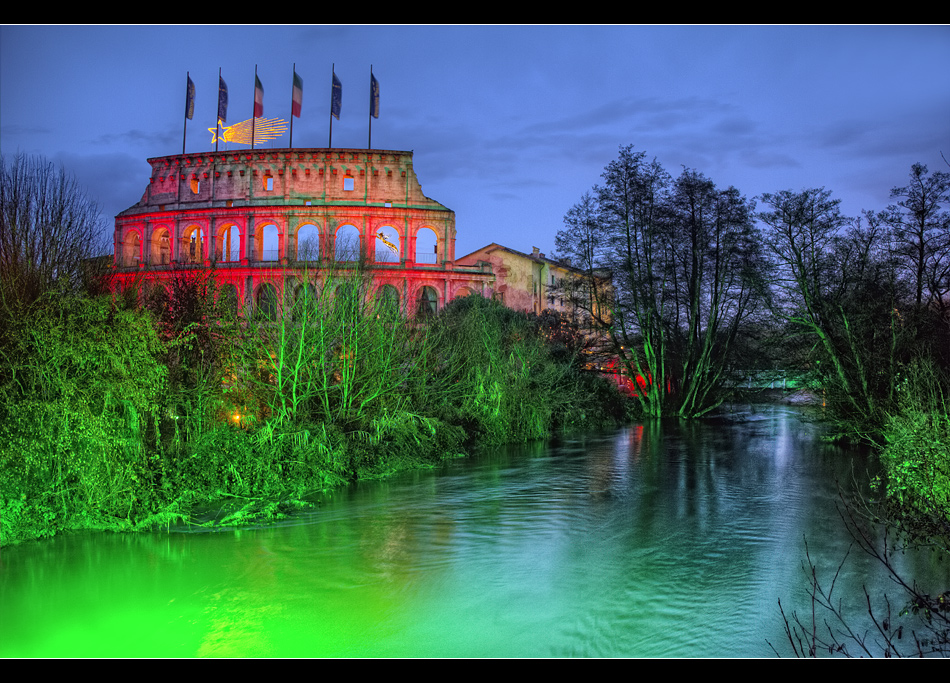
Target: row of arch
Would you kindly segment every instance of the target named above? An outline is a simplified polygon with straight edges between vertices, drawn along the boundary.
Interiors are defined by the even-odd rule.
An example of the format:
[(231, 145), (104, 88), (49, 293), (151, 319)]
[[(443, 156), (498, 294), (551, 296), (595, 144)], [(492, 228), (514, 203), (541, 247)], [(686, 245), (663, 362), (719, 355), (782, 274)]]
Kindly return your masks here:
[[(379, 312), (387, 311), (392, 314), (403, 314), (409, 316), (425, 317), (436, 314), (445, 304), (436, 286), (425, 284), (414, 286), (407, 298), (412, 305), (407, 306), (398, 287), (392, 283), (373, 284), (368, 293), (359, 283), (343, 281), (333, 287), (332, 298), (348, 300), (360, 310), (368, 303)], [(221, 302), (233, 313), (243, 311), (273, 319), (277, 318), (285, 309), (291, 312), (297, 307), (310, 305), (316, 306), (321, 297), (317, 282), (288, 281), (284, 287), (283, 297), (274, 282), (264, 280), (254, 287), (253, 302), (243, 301), (239, 293), (240, 288), (232, 282), (223, 283), (217, 292)], [(153, 280), (147, 285), (151, 296), (170, 293), (168, 287), (158, 280)], [(473, 294), (474, 290), (466, 285), (455, 290), (452, 298), (461, 298)]]
[[(287, 240), (274, 221), (257, 225), (249, 245), (247, 236), (236, 223), (228, 222), (217, 227), (209, 244), (206, 228), (196, 224), (187, 225), (182, 232), (176, 250), (172, 230), (160, 225), (147, 230), (137, 227), (126, 227), (116, 251), (122, 266), (135, 266), (141, 263), (158, 266), (171, 264), (173, 260), (180, 263), (201, 263), (208, 260), (224, 263), (242, 261), (245, 253), (249, 262), (302, 261), (327, 261), (346, 262), (364, 259), (377, 263), (398, 263), (435, 264), (439, 262), (440, 237), (432, 227), (424, 226), (412, 231), (406, 241), (394, 225), (383, 225), (366, 234), (350, 222), (340, 225), (329, 239), (314, 222), (301, 222)], [(412, 259), (406, 255), (411, 249)]]

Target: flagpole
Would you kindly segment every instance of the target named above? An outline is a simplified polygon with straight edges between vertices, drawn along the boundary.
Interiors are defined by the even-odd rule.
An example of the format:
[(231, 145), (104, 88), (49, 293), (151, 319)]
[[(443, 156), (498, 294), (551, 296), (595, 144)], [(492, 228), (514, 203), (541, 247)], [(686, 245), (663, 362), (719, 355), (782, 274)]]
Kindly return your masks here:
[(255, 116), (257, 108), (257, 85), (258, 81), (257, 70), (257, 64), (255, 64), (255, 79), (253, 91), (252, 120), (252, 128), (251, 149), (254, 150), (255, 136)]
[(373, 79), (372, 64), (371, 67), (370, 94), (370, 103), (368, 121), (368, 145), (367, 149), (372, 149), (371, 138), (371, 133), (373, 113), (373, 104), (374, 100), (373, 93)]
[(186, 101), (184, 121), (182, 155), (186, 153), (187, 120), (193, 117), (194, 109), (194, 85), (190, 78), (190, 72), (186, 72), (187, 83), (186, 86)]
[(218, 104), (216, 120), (215, 147), (215, 152), (217, 152), (220, 138), (220, 127), (222, 123), (226, 122), (228, 101), (227, 87), (221, 75), (221, 69), (219, 66), (219, 81)]
[(296, 79), (295, 64), (294, 62), (293, 67), (292, 90), (291, 112), (290, 121), (289, 144), (289, 148), (292, 149), (293, 147), (292, 142), (293, 130), (294, 108), (294, 91)]
[(329, 131), (329, 135), (328, 148), (332, 148), (332, 131), (333, 109), (333, 101), (335, 81), (336, 80), (335, 73), (335, 63), (332, 64), (331, 71), (332, 78), (331, 83), (331, 105), (330, 112)]
[(221, 109), (221, 86), (222, 80), (221, 71), (221, 67), (219, 67), (219, 87), (218, 110), (216, 117), (216, 124), (215, 147), (215, 152), (218, 152), (219, 141), (220, 135), (220, 125), (221, 121), (220, 117)]

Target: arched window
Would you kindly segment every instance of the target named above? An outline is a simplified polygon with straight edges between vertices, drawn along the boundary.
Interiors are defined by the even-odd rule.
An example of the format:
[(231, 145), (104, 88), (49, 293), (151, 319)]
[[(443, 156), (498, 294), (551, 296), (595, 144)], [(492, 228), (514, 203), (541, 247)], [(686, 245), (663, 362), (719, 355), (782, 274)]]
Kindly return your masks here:
[(387, 284), (380, 287), (377, 293), (377, 308), (379, 315), (387, 319), (393, 319), (398, 317), (400, 313), (400, 302), (399, 293), (396, 287)]
[(217, 259), (222, 262), (235, 262), (240, 261), (240, 243), (241, 239), (240, 230), (237, 226), (232, 224), (219, 227), (215, 247), (215, 255)]
[(161, 227), (153, 230), (151, 242), (151, 263), (154, 265), (166, 265), (170, 264), (171, 256), (171, 241), (168, 229)]
[(425, 286), (420, 289), (417, 304), (417, 315), (420, 317), (427, 317), (435, 314), (438, 310), (438, 296), (435, 289), (429, 286)]
[(309, 319), (313, 319), (316, 315), (318, 308), (319, 298), (317, 288), (311, 283), (305, 283), (298, 286), (294, 292), (294, 320), (301, 320), (305, 318)]
[(277, 226), (273, 224), (267, 224), (258, 228), (257, 245), (260, 253), (259, 254), (258, 260), (263, 261), (279, 261), (279, 232)]
[(375, 261), (379, 263), (398, 263), (400, 259), (400, 240), (397, 232), (392, 226), (384, 226), (377, 231), (376, 236)]
[(336, 233), (334, 255), (335, 261), (341, 262), (346, 261), (358, 261), (361, 253), (361, 245), (359, 229), (352, 225), (344, 225), (339, 228)]
[(297, 232), (296, 249), (296, 261), (318, 261), (320, 257), (320, 240), (319, 229), (314, 224), (305, 224), (300, 226)]
[(123, 252), (123, 266), (138, 266), (141, 261), (142, 248), (141, 245), (141, 239), (137, 231), (131, 231), (126, 234)]
[(438, 246), (438, 238), (435, 232), (429, 228), (421, 228), (416, 235), (416, 252), (415, 259), (417, 263), (430, 264), (434, 264), (438, 262), (438, 256), (437, 252)]
[(257, 312), (261, 316), (272, 321), (277, 319), (279, 311), (279, 303), (276, 289), (272, 283), (263, 283), (258, 289), (256, 303)]
[(192, 225), (187, 227), (183, 235), (183, 241), (184, 247), (181, 254), (185, 263), (202, 263), (204, 260), (204, 244), (205, 236), (203, 230), (198, 226)]
[(334, 302), (337, 309), (342, 311), (346, 316), (355, 316), (359, 314), (362, 307), (363, 300), (360, 283), (356, 281), (347, 281), (337, 286), (334, 292)]
[(219, 295), (219, 303), (222, 310), (230, 315), (236, 315), (238, 311), (238, 298), (236, 286), (232, 284), (225, 284), (220, 288)]

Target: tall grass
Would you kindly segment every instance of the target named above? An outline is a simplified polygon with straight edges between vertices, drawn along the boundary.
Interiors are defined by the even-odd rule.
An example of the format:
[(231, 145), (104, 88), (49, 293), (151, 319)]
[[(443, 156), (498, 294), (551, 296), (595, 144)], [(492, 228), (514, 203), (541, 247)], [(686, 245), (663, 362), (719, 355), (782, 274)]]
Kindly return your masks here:
[(950, 532), (950, 404), (947, 392), (947, 380), (931, 360), (918, 360), (909, 368), (898, 387), (899, 412), (888, 420), (884, 433), (886, 444), (880, 455), (887, 476), (886, 491), (888, 496), (900, 506), (929, 520), (941, 520), (946, 530)]
[(17, 324), (0, 347), (0, 545), (72, 528), (135, 529), (182, 520), (206, 524), (198, 510), (228, 509), (228, 522), (279, 514), (313, 494), (359, 477), (380, 477), (405, 468), (429, 465), (481, 445), (543, 438), (557, 428), (598, 426), (624, 413), (618, 394), (598, 378), (581, 372), (580, 358), (548, 345), (534, 320), (477, 296), (459, 300), (433, 318), (412, 318), (377, 296), (370, 277), (356, 269), (304, 277), (275, 311), (229, 316), (214, 304), (214, 280), (178, 283), (153, 310), (133, 306), (136, 296), (45, 300)]

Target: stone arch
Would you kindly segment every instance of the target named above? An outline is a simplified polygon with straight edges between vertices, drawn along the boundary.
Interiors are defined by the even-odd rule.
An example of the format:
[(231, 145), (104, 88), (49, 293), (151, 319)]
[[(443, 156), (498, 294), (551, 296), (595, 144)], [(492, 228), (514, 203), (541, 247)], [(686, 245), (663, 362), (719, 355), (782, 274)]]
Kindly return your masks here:
[(319, 261), (321, 250), (320, 248), (321, 236), (319, 227), (313, 222), (305, 222), (298, 226), (296, 233), (296, 248), (295, 259), (298, 261)]
[(334, 260), (339, 262), (348, 261), (358, 261), (362, 252), (362, 248), (360, 231), (353, 225), (348, 223), (340, 226), (335, 233), (334, 246)]
[(125, 266), (138, 266), (142, 259), (142, 239), (138, 229), (128, 229), (125, 234), (122, 247), (122, 264)]
[(237, 315), (240, 307), (237, 287), (231, 283), (225, 283), (220, 287), (219, 294), (219, 303), (224, 311), (232, 315)]
[(401, 312), (401, 305), (399, 291), (393, 284), (383, 284), (378, 288), (376, 296), (376, 307), (380, 315), (390, 318), (398, 317)]
[(190, 224), (185, 229), (182, 234), (181, 242), (182, 246), (179, 252), (182, 260), (186, 263), (201, 263), (204, 261), (206, 252), (205, 243), (206, 234), (202, 226), (195, 224)]
[(359, 280), (347, 279), (336, 286), (334, 290), (334, 305), (347, 316), (355, 316), (361, 312), (364, 304), (364, 294), (362, 284)]
[(150, 263), (153, 265), (170, 265), (172, 256), (172, 240), (170, 230), (164, 226), (159, 226), (152, 229), (150, 244)]
[(239, 227), (233, 221), (221, 224), (217, 229), (215, 237), (215, 259), (221, 262), (240, 262), (242, 252), (241, 245), (243, 240), (243, 236)]
[(416, 263), (425, 264), (433, 264), (438, 263), (438, 234), (431, 227), (422, 227), (415, 233), (415, 259)]
[(375, 241), (376, 245), (374, 258), (377, 263), (398, 263), (401, 259), (401, 241), (397, 230), (393, 227), (389, 225), (385, 225), (378, 228), (375, 233)]
[(319, 309), (320, 295), (317, 285), (311, 281), (304, 281), (296, 284), (294, 288), (292, 306), (293, 304), (294, 318), (298, 320), (306, 313), (308, 318), (313, 318), (317, 313)]
[(431, 316), (436, 314), (440, 308), (438, 290), (434, 287), (430, 285), (423, 285), (416, 290), (415, 303), (415, 312), (418, 317), (423, 318)]
[(272, 282), (263, 282), (257, 287), (255, 297), (255, 309), (258, 315), (273, 321), (276, 320), (280, 312), (280, 304), (277, 289)]
[(268, 262), (279, 261), (281, 253), (282, 234), (276, 222), (272, 219), (265, 219), (258, 223), (255, 229), (254, 244), (254, 252), (255, 260)]
[(474, 290), (467, 286), (462, 286), (455, 291), (453, 298), (452, 300), (466, 297), (475, 294)]

